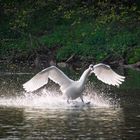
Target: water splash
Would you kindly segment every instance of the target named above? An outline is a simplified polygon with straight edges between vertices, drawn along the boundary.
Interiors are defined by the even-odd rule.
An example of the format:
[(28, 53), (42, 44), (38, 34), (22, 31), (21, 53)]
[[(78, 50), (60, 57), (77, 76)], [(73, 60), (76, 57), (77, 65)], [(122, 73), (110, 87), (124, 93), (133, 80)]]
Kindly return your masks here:
[(85, 93), (84, 100), (85, 102), (89, 102), (90, 100), (90, 105), (86, 105), (82, 103), (80, 99), (77, 99), (73, 101), (72, 100), (70, 104), (68, 104), (66, 100), (59, 92), (60, 91), (54, 90), (50, 90), (45, 89), (45, 88), (36, 93), (31, 93), (21, 92), (17, 94), (21, 96), (7, 97), (1, 97), (0, 100), (0, 106), (16, 107), (21, 108), (39, 108), (44, 109), (48, 108), (51, 109), (62, 108), (79, 107), (89, 106), (92, 107), (111, 107), (115, 105), (113, 103), (112, 105), (111, 99), (103, 96), (105, 94), (98, 94), (97, 92), (93, 91), (93, 89), (88, 87), (92, 87), (91, 86), (87, 86)]

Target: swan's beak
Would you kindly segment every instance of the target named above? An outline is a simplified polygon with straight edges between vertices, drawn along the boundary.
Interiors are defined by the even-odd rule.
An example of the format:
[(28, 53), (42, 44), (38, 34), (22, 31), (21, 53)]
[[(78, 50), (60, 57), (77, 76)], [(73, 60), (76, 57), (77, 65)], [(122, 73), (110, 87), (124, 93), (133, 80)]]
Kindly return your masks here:
[(94, 68), (91, 68), (90, 74), (94, 73)]
[(94, 66), (92, 64), (89, 66), (90, 72), (91, 75), (94, 71)]

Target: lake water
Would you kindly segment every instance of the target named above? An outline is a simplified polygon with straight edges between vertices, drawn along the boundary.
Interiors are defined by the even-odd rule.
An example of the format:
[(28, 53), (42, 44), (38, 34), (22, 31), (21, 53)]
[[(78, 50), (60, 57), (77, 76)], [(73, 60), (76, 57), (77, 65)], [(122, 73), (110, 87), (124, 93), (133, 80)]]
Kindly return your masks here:
[[(39, 91), (35, 93), (26, 93), (22, 88), (22, 84), (31, 78), (34, 74), (27, 73), (19, 71), (18, 73), (13, 73), (13, 71), (7, 72), (1, 72), (0, 75), (0, 140), (60, 140), (64, 139), (69, 140), (73, 139), (74, 140), (113, 140), (111, 139), (120, 140), (136, 140), (140, 139), (140, 71), (128, 70), (120, 70), (119, 73), (126, 76), (126, 80), (119, 88), (113, 87), (108, 86), (99, 81), (93, 76), (90, 77), (90, 82), (87, 83), (86, 87), (84, 99), (87, 103), (89, 101), (92, 103), (89, 105), (83, 105), (79, 99), (70, 104), (67, 104), (66, 100), (62, 98), (59, 89), (55, 84), (50, 82), (48, 88), (44, 88)], [(75, 79), (79, 76), (76, 72), (66, 72), (69, 76)]]

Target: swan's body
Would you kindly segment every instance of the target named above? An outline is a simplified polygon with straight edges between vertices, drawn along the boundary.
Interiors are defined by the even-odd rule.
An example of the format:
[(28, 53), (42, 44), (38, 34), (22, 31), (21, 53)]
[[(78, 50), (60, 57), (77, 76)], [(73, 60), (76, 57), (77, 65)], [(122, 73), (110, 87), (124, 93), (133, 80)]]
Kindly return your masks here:
[(61, 70), (54, 66), (49, 67), (43, 70), (37, 74), (31, 79), (24, 84), (23, 83), (23, 88), (28, 92), (32, 92), (40, 88), (48, 83), (48, 78), (60, 85), (60, 90), (62, 91), (63, 95), (67, 97), (67, 101), (76, 99), (76, 98), (80, 97), (83, 103), (83, 99), (82, 95), (84, 88), (86, 82), (88, 77), (91, 73), (95, 73), (98, 79), (107, 84), (115, 86), (119, 86), (124, 80), (125, 76), (121, 76), (114, 72), (110, 67), (110, 66), (100, 63), (101, 64), (94, 65), (90, 65), (88, 69), (85, 70), (79, 80), (75, 81), (72, 80), (65, 75)]

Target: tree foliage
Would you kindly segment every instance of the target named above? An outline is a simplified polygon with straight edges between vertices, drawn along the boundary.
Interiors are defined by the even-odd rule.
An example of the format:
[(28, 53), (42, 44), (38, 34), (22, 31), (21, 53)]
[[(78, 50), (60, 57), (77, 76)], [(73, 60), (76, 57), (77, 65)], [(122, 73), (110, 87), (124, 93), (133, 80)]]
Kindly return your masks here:
[(80, 56), (78, 57), (90, 58), (92, 57), (98, 61), (102, 61), (105, 58), (111, 55), (119, 58), (123, 58), (128, 63), (133, 63), (139, 60), (139, 50), (140, 40), (139, 42), (140, 28), (139, 24), (140, 22), (140, 18), (139, 1), (125, 0), (119, 0), (114, 2), (113, 0), (69, 0), (71, 1), (63, 0), (27, 0), (1, 0), (0, 5), (0, 16), (1, 20), (0, 24), (1, 26), (0, 30), (1, 44), (1, 56), (7, 52), (13, 48), (20, 50), (24, 50), (28, 53), (33, 48), (43, 47), (50, 48), (56, 45), (62, 47), (57, 52), (56, 57), (58, 61), (66, 60), (68, 58), (73, 54)]

